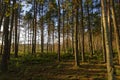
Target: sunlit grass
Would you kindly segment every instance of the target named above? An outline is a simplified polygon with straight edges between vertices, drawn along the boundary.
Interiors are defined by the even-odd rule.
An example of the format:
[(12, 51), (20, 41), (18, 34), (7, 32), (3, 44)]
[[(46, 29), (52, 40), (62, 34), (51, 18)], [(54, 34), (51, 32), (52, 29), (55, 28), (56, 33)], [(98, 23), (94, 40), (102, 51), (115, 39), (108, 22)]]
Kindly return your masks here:
[[(94, 58), (93, 56), (92, 60), (90, 64), (88, 62), (82, 65), (80, 61), (80, 67), (78, 69), (74, 69), (74, 55), (70, 53), (67, 53), (61, 54), (61, 62), (57, 62), (57, 53), (52, 53), (50, 52), (46, 53), (46, 52), (42, 54), (43, 53), (36, 53), (36, 55), (33, 55), (29, 53), (25, 53), (25, 54), (21, 52), (20, 54), (19, 52), (19, 57), (17, 58), (14, 57), (14, 53), (11, 53), (11, 57), (9, 63), (9, 71), (6, 73), (2, 74), (0, 70), (0, 80), (29, 80), (27, 79), (34, 80), (48, 80), (50, 78), (51, 80), (66, 79), (64, 80), (75, 79), (86, 79), (101, 80), (107, 80), (106, 77), (107, 70), (106, 69), (106, 65), (104, 65), (97, 63), (97, 64), (93, 62), (92, 61), (96, 61), (99, 60), (97, 56), (98, 53), (94, 54)], [(118, 69), (116, 69), (116, 73), (119, 77), (120, 73), (120, 70)], [(79, 57), (81, 57), (80, 55)]]

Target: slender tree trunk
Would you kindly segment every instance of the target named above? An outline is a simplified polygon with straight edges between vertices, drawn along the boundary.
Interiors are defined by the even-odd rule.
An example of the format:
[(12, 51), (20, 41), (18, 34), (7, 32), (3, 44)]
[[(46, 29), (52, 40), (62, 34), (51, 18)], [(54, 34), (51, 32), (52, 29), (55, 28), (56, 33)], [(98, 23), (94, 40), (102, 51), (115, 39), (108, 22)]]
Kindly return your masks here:
[(33, 45), (32, 40), (33, 42), (32, 37), (33, 37), (31, 33), (30, 34), (30, 50), (31, 48), (30, 52), (32, 53), (32, 43)]
[[(2, 56), (1, 64), (1, 68), (2, 72), (6, 72), (8, 69), (8, 58), (9, 52), (8, 54), (9, 48), (8, 46), (9, 42), (9, 38), (8, 40), (9, 32), (9, 21), (10, 15), (6, 16), (5, 15), (4, 21), (4, 25), (3, 23), (4, 29), (3, 28), (4, 40), (4, 48)], [(10, 5), (10, 0), (8, 0), (8, 3), (5, 3), (5, 5), (7, 8), (8, 10)]]
[(74, 7), (72, 5), (72, 53), (74, 54), (75, 53), (74, 50)]
[[(20, 18), (21, 20), (20, 14), (21, 8), (20, 10), (20, 5), (18, 5), (18, 13), (19, 11), (18, 16), (18, 31), (17, 44), (17, 52), (19, 52), (19, 48), (20, 36), (20, 20), (21, 22)], [(21, 1), (20, 0), (20, 2), (21, 2)]]
[(74, 52), (75, 58), (75, 66), (78, 67), (79, 66), (79, 62), (78, 53), (79, 52), (78, 49), (78, 13), (79, 7), (77, 2), (76, 4), (77, 0), (76, 2), (72, 1), (74, 2), (75, 14), (75, 20), (74, 33), (74, 46), (75, 52), (74, 50), (75, 54)]
[(119, 64), (120, 66), (120, 40), (119, 42), (120, 38), (119, 31), (118, 24), (117, 24), (115, 11), (113, 3), (114, 3), (113, 0), (110, 0), (111, 9), (110, 7), (111, 10), (113, 23), (115, 35), (116, 37), (116, 43), (118, 55)]
[(65, 42), (65, 33), (64, 26), (65, 28), (64, 24), (65, 16), (64, 8), (63, 10), (63, 51), (65, 54), (65, 44), (64, 46)]
[(35, 34), (34, 45), (34, 52), (32, 52), (36, 54), (36, 43), (37, 31), (37, 2), (35, 0), (35, 15), (34, 13), (35, 18), (34, 21), (35, 19), (34, 24), (35, 30), (34, 28), (35, 32), (34, 30)]
[[(55, 50), (55, 47), (54, 47), (54, 26), (53, 26), (52, 40), (53, 42), (52, 42), (53, 47), (52, 47), (52, 52), (56, 52), (54, 51)], [(53, 24), (54, 25), (54, 24)]]
[(2, 39), (1, 42), (2, 40), (1, 49), (0, 55), (2, 55), (3, 49), (3, 43), (4, 37), (3, 39), (4, 36), (1, 30), (2, 23), (5, 15), (3, 14), (5, 14), (6, 6), (3, 6), (3, 1), (0, 1), (0, 7), (1, 5), (0, 9), (1, 13), (0, 14), (0, 30), (2, 35)]
[(51, 10), (49, 14), (48, 27), (48, 50), (46, 51), (50, 51), (51, 50), (50, 46), (51, 46), (50, 42), (51, 32)]
[(16, 51), (15, 50), (14, 48), (15, 44), (14, 46), (15, 40), (15, 30), (13, 28), (12, 37), (12, 42), (13, 40), (12, 47), (12, 52)]
[(89, 8), (89, 4), (87, 0), (87, 8), (88, 20), (88, 31), (89, 43), (90, 56), (91, 58), (93, 55), (93, 51), (92, 38), (92, 33), (91, 28), (90, 17)]
[(0, 18), (0, 29), (1, 31), (1, 27), (4, 17), (4, 13), (5, 15), (4, 11), (2, 15)]
[(58, 11), (58, 61), (60, 61), (60, 0), (58, 0), (58, 8), (59, 6)]
[(0, 55), (4, 54), (3, 53), (3, 45), (4, 39), (4, 35), (2, 33), (2, 39), (1, 50)]
[(82, 5), (83, 1), (81, 0), (80, 0), (81, 2), (80, 1), (81, 14), (81, 37), (82, 37), (81, 41), (82, 39), (81, 44), (81, 50), (82, 62), (86, 61), (85, 60), (84, 49), (84, 31), (83, 18), (83, 9)]
[(15, 14), (14, 5), (16, 4), (16, 0), (13, 0), (12, 10), (11, 23), (10, 31), (9, 40), (9, 44), (8, 45), (9, 49), (8, 53), (9, 51), (9, 57), (8, 58), (10, 59), (11, 45), (12, 39), (12, 33), (14, 24)]
[(102, 50), (103, 56), (103, 60), (106, 64), (106, 52), (105, 39), (105, 31), (103, 25), (102, 16), (101, 18), (101, 24), (102, 36)]
[(48, 24), (48, 35), (47, 48), (47, 53), (48, 53), (50, 49), (49, 50), (50, 44), (50, 19), (48, 22), (49, 26)]
[(34, 0), (34, 13), (33, 26), (33, 39), (32, 43), (33, 41), (32, 46), (32, 54), (36, 54), (36, 32), (37, 24), (36, 26), (37, 22), (36, 23), (37, 19), (37, 4), (36, 0)]
[(103, 8), (105, 8), (104, 4), (104, 0), (101, 0), (102, 14), (103, 27), (105, 31), (105, 38), (106, 52), (106, 56), (107, 64), (107, 68), (108, 80), (115, 80), (114, 70), (113, 63), (113, 57), (111, 48), (112, 48), (110, 44), (110, 34), (109, 36), (110, 33), (108, 29), (108, 25), (106, 20), (107, 20), (106, 16), (105, 15), (105, 9)]
[(30, 36), (29, 38), (30, 34), (29, 36), (30, 31), (29, 33), (30, 23), (30, 21), (28, 21), (28, 53), (30, 53)]
[(111, 50), (113, 54), (112, 40), (112, 29), (111, 22), (111, 18), (110, 14), (111, 16), (110, 11), (110, 0), (107, 0), (107, 14), (108, 18), (107, 16), (108, 22), (107, 20), (108, 25), (108, 29), (110, 33), (110, 41), (111, 39), (110, 43), (111, 47), (112, 50)]
[(1, 5), (0, 6), (1, 6), (0, 11), (1, 11), (0, 16), (0, 29), (1, 31), (1, 27), (5, 14), (6, 8), (7, 7), (3, 5), (3, 1), (1, 1)]
[(67, 37), (66, 41), (67, 53), (68, 53), (69, 46), (70, 46), (68, 42), (69, 42), (69, 16), (67, 12), (67, 28), (66, 26), (67, 32)]
[(27, 35), (26, 37), (27, 32), (26, 34), (26, 28), (25, 30), (25, 34), (24, 45), (24, 53), (26, 53), (26, 39)]
[(79, 23), (78, 26), (79, 24), (78, 35), (78, 49), (80, 56), (81, 54), (81, 32), (80, 34), (81, 30), (81, 27)]
[(18, 9), (15, 9), (15, 57), (18, 57)]
[(41, 28), (41, 53), (44, 53), (44, 31), (43, 18), (43, 13), (44, 15), (43, 7), (43, 3), (42, 6), (42, 15)]
[[(118, 2), (119, 9), (118, 12), (119, 10), (118, 15), (119, 13), (118, 21), (120, 21), (120, 0)], [(119, 35), (120, 33), (120, 23), (118, 23), (118, 28), (119, 26), (118, 30), (119, 28)], [(120, 38), (120, 35), (119, 36)]]

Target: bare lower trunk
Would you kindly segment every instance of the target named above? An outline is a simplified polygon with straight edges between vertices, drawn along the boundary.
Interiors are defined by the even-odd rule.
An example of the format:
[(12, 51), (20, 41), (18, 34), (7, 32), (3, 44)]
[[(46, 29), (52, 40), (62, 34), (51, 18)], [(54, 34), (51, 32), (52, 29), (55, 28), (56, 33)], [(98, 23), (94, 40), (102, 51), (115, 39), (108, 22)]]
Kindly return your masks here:
[(76, 22), (74, 28), (74, 39), (75, 43), (74, 41), (74, 46), (75, 52), (74, 50), (75, 54), (74, 52), (75, 58), (75, 66), (78, 67), (79, 66), (79, 62), (78, 53), (79, 52), (78, 49), (78, 12), (79, 8), (78, 3), (76, 6), (75, 4), (77, 3), (74, 3), (75, 13), (75, 20)]

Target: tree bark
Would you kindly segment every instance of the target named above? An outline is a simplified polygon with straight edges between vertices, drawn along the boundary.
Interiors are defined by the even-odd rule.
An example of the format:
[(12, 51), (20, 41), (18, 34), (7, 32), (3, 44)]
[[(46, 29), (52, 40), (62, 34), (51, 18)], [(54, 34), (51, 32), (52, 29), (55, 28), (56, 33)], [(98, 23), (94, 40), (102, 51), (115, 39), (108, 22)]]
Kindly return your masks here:
[(60, 0), (58, 0), (58, 60), (60, 63)]
[(90, 20), (90, 16), (89, 9), (89, 4), (87, 0), (87, 8), (88, 20), (88, 34), (89, 44), (90, 56), (91, 58), (93, 55), (93, 49), (92, 36), (92, 32)]
[(81, 50), (82, 62), (86, 61), (85, 60), (84, 49), (84, 31), (83, 18), (83, 6), (82, 5), (83, 1), (81, 0), (80, 0), (80, 4), (81, 12), (81, 39), (82, 37), (81, 41), (82, 39), (81, 44)]
[(75, 54), (74, 52), (75, 58), (75, 67), (78, 67), (79, 66), (79, 62), (78, 53), (79, 52), (78, 49), (78, 13), (79, 7), (77, 1), (76, 2), (72, 1), (74, 2), (75, 16), (75, 20), (74, 33), (74, 46), (75, 52), (74, 50)]
[(111, 8), (110, 7), (111, 10), (113, 23), (115, 36), (116, 36), (116, 43), (118, 55), (119, 64), (120, 66), (120, 40), (119, 42), (120, 38), (119, 31), (118, 24), (117, 24), (115, 11), (113, 3), (114, 3), (113, 0), (110, 0), (110, 4)]
[(107, 64), (107, 68), (108, 80), (115, 80), (114, 69), (113, 64), (113, 60), (112, 49), (110, 48), (112, 48), (110, 44), (111, 39), (110, 41), (110, 34), (109, 36), (110, 33), (108, 29), (108, 25), (106, 20), (107, 20), (106, 16), (105, 15), (105, 11), (104, 0), (101, 0), (102, 16), (103, 26), (103, 27), (105, 31), (105, 38), (106, 52), (106, 56)]
[(44, 14), (43, 7), (43, 3), (42, 6), (42, 15), (41, 28), (41, 53), (44, 53), (44, 31), (43, 18), (43, 12)]
[(15, 16), (15, 12), (14, 7), (16, 3), (16, 0), (13, 0), (12, 10), (11, 23), (10, 28), (9, 41), (8, 48), (9, 46), (9, 52), (8, 50), (9, 54), (8, 58), (10, 59), (11, 46), (12, 38), (12, 34), (14, 23)]
[(18, 9), (19, 8), (15, 9), (15, 57), (18, 57)]
[(106, 64), (106, 52), (105, 39), (105, 31), (103, 25), (102, 16), (101, 18), (101, 27), (102, 33), (101, 31), (102, 35), (102, 52), (103, 56), (103, 60)]
[(64, 46), (65, 42), (65, 29), (64, 31), (65, 27), (64, 25), (65, 17), (65, 9), (63, 9), (63, 45), (62, 43), (63, 47), (63, 51), (65, 54), (65, 44)]
[[(10, 15), (6, 15), (4, 19), (4, 25), (3, 23), (4, 30), (3, 28), (4, 40), (4, 48), (2, 56), (1, 65), (1, 71), (4, 72), (8, 71), (8, 58), (9, 52), (8, 54), (9, 48), (8, 46), (9, 42), (9, 37), (8, 39), (9, 33), (9, 23)], [(9, 9), (10, 4), (10, 0), (8, 0), (8, 3), (5, 3), (5, 5), (9, 11), (10, 7)]]
[(33, 25), (33, 37), (32, 50), (32, 54), (36, 54), (36, 32), (37, 24), (36, 26), (37, 22), (37, 4), (36, 0), (34, 0), (34, 12)]

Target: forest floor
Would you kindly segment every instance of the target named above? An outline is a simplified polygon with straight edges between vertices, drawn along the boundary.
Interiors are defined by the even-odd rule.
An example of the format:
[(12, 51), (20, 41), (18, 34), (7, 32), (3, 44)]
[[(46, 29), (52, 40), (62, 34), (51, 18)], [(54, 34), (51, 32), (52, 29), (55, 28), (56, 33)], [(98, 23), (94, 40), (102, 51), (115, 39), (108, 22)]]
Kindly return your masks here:
[[(106, 64), (100, 63), (90, 63), (92, 64), (85, 63), (81, 63), (79, 67), (80, 68), (76, 68), (75, 69), (73, 60), (66, 60), (59, 62), (57, 62), (53, 56), (44, 56), (44, 55), (40, 57), (39, 56), (35, 57), (28, 56), (19, 58), (12, 58), (10, 61), (9, 67), (9, 71), (6, 73), (1, 73), (0, 71), (0, 80), (107, 80), (107, 75)], [(116, 71), (117, 77), (116, 75), (117, 80), (120, 80), (120, 70), (119, 66), (116, 66)]]

